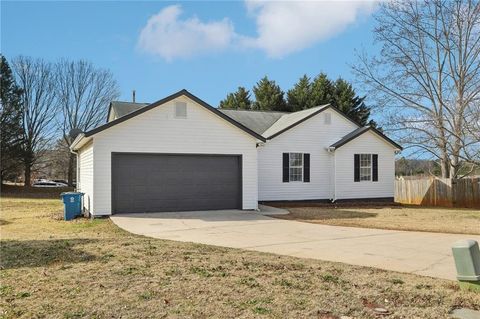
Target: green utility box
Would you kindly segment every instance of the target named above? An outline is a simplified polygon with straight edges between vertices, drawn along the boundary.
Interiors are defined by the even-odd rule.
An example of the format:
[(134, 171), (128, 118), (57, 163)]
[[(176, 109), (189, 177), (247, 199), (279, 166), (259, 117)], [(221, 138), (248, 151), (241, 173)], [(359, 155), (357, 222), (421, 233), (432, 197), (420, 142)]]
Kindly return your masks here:
[(478, 243), (474, 240), (463, 240), (455, 242), (452, 248), (453, 255), (457, 271), (457, 279), (459, 280), (461, 288), (472, 289), (470, 290), (480, 291), (480, 252)]

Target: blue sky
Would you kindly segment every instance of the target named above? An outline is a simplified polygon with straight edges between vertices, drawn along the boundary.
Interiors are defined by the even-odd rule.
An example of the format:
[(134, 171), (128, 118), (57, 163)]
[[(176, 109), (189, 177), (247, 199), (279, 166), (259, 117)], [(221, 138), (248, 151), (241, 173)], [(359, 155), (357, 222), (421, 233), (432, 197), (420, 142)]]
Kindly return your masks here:
[[(136, 89), (138, 102), (152, 102), (178, 90), (185, 88), (214, 106), (229, 92), (233, 91), (239, 86), (250, 88), (265, 74), (276, 80), (285, 91), (303, 74), (314, 76), (322, 71), (334, 78), (341, 76), (347, 79), (353, 79), (349, 65), (355, 62), (354, 50), (365, 48), (369, 51), (375, 50), (372, 33), (373, 23), (371, 14), (375, 7), (369, 2), (334, 2), (289, 4), (281, 3), (231, 2), (9, 2), (1, 1), (1, 52), (9, 59), (17, 55), (26, 55), (53, 60), (59, 58), (88, 59), (98, 66), (110, 69), (119, 83), (122, 100), (131, 99), (131, 90)], [(357, 85), (357, 91), (362, 92), (362, 88)]]

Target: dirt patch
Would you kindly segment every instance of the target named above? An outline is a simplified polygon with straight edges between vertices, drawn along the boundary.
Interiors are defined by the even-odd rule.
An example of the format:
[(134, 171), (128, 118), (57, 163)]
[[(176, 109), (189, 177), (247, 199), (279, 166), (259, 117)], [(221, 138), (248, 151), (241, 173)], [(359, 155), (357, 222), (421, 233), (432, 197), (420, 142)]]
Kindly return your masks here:
[(7, 223), (1, 226), (2, 241), (0, 304), (1, 318), (203, 318), (339, 318), (346, 315), (355, 318), (377, 318), (376, 308), (386, 308), (389, 314), (381, 318), (448, 318), (450, 310), (460, 307), (480, 309), (480, 295), (459, 290), (455, 282), (350, 265), (195, 244), (153, 239), (130, 234), (119, 229), (108, 219), (95, 220), (77, 219), (69, 223), (53, 217), (63, 209), (59, 200), (2, 198), (2, 217)]

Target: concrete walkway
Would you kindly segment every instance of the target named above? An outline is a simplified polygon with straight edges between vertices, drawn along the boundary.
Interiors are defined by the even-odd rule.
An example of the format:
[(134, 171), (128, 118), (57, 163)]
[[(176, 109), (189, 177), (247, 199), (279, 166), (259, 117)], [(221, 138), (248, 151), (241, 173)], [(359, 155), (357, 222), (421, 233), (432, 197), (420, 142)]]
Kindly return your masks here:
[(156, 238), (205, 244), (266, 252), (297, 257), (318, 259), (372, 267), (454, 280), (456, 273), (451, 253), (451, 246), (455, 241), (468, 238), (480, 241), (480, 236), (397, 231), (320, 225), (276, 219), (253, 212), (230, 210), (226, 211), (211, 211), (164, 213), (126, 214), (115, 215), (110, 218), (118, 226), (132, 233)]

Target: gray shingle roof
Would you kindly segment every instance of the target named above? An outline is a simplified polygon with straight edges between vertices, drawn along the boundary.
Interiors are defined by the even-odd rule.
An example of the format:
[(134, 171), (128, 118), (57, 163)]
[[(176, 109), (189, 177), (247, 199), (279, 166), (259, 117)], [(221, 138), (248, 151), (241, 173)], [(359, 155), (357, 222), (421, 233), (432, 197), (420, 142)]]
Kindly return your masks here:
[(318, 113), (329, 107), (329, 105), (323, 105), (300, 111), (291, 113), (286, 113), (277, 121), (261, 134), (266, 138), (272, 138), (277, 135), (314, 115)]
[(222, 109), (218, 110), (234, 120), (242, 124), (255, 132), (259, 134), (263, 133), (284, 115), (289, 114), (284, 112), (258, 111), (242, 110)]
[(364, 126), (366, 127), (361, 127), (349, 133), (343, 137), (338, 141), (329, 146), (331, 147), (334, 148), (337, 148), (345, 144), (356, 137), (369, 130), (370, 127), (368, 126)]
[(149, 103), (138, 103), (128, 102), (116, 101), (112, 101), (111, 104), (111, 108), (109, 111), (109, 118), (112, 111), (115, 115), (114, 118), (118, 118), (122, 117), (143, 107), (149, 105)]

